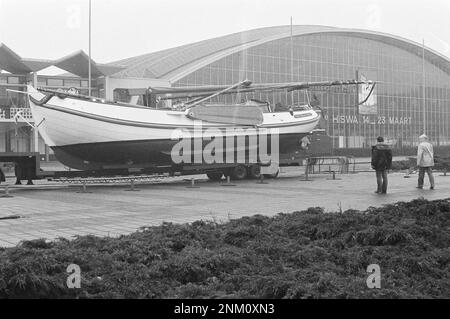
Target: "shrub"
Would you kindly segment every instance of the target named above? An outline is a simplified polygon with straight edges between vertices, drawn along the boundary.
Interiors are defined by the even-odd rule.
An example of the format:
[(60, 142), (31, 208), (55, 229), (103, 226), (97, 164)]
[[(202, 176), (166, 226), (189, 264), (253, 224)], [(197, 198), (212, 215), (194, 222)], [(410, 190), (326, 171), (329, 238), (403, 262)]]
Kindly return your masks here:
[[(0, 249), (0, 297), (5, 298), (304, 298), (450, 298), (450, 200), (418, 200), (371, 208), (361, 212), (351, 210), (340, 213), (325, 213), (321, 208), (311, 208), (305, 211), (266, 217), (259, 215), (238, 219), (222, 224), (200, 221), (182, 225), (168, 223), (155, 227), (144, 227), (135, 233), (117, 238), (100, 238), (93, 236), (81, 236), (71, 241), (62, 239), (51, 242), (45, 240), (25, 241), (15, 248)], [(371, 290), (366, 287), (367, 265), (380, 264), (382, 276), (382, 289)], [(66, 267), (73, 262), (81, 267), (81, 289), (68, 289)]]

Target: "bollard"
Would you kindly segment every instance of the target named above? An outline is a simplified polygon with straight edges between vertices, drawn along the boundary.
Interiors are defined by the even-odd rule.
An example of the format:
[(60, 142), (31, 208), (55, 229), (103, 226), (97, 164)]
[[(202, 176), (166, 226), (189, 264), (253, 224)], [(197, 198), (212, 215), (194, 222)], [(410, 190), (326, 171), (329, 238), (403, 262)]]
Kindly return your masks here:
[(312, 181), (312, 179), (309, 179), (309, 167), (307, 164), (305, 171), (304, 178), (299, 181)]
[(82, 181), (82, 189), (76, 193), (91, 193), (93, 192), (87, 191), (86, 181)]
[(447, 168), (445, 168), (443, 174), (438, 175), (440, 176), (444, 176), (445, 177), (450, 176), (450, 175), (447, 175)]
[(332, 178), (327, 178), (327, 180), (342, 180), (340, 178), (336, 178), (336, 176), (335, 171), (332, 171)]
[(9, 186), (10, 185), (6, 184), (4, 189), (5, 193), (6, 194), (0, 195), (0, 197), (5, 198), (12, 198), (13, 196), (9, 194)]
[(260, 184), (268, 184), (268, 182), (265, 182), (264, 179), (264, 174), (261, 173), (260, 176), (260, 178), (258, 182)]
[(236, 185), (231, 183), (230, 176), (227, 176), (227, 180), (226, 178), (227, 182), (226, 183), (222, 183), (221, 186), (236, 186)]
[(410, 178), (411, 177), (410, 175), (414, 173), (414, 171), (412, 167), (410, 166), (407, 173), (402, 177), (406, 178)]
[(191, 182), (189, 186), (186, 186), (186, 188), (200, 188), (200, 187), (195, 185), (195, 178), (191, 178), (190, 181)]
[(139, 191), (141, 190), (135, 189), (135, 186), (134, 179), (131, 179), (130, 184), (130, 188), (125, 190), (128, 191)]

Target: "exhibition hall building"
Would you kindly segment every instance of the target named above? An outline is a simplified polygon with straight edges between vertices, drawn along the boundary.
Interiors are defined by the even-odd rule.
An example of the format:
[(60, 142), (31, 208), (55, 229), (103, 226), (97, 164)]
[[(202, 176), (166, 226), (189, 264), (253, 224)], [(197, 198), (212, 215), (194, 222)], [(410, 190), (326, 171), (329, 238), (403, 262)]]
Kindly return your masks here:
[[(297, 25), (268, 27), (236, 33), (147, 54), (107, 63), (99, 63), (90, 59), (85, 52), (81, 51), (53, 60), (22, 57), (5, 44), (0, 44), (0, 152), (38, 152), (48, 160), (52, 158), (52, 153), (32, 127), (33, 122), (26, 95), (13, 91), (25, 91), (27, 83), (41, 88), (60, 89), (75, 88), (82, 94), (88, 94), (88, 66), (91, 62), (91, 96), (131, 103), (142, 103), (141, 98), (132, 95), (132, 89), (154, 87), (171, 87), (209, 85), (231, 85), (247, 79), (255, 83), (271, 83), (349, 80), (354, 79), (375, 81), (376, 85), (369, 99), (363, 103), (366, 90), (357, 85), (317, 88), (308, 91), (282, 92), (254, 92), (244, 97), (266, 101), (272, 104), (290, 105), (307, 104), (308, 98), (318, 101), (324, 116), (321, 126), (331, 142), (331, 154), (367, 155), (377, 136), (383, 135), (398, 155), (411, 154), (417, 144), (419, 135), (426, 133), (438, 150), (450, 148), (450, 61), (448, 57), (413, 41), (393, 35), (368, 30), (346, 29), (322, 26)], [(223, 102), (234, 102), (244, 96), (225, 95), (215, 99)], [(45, 75), (44, 70), (52, 66), (62, 69), (61, 75)], [(20, 111), (21, 117), (15, 116)]]

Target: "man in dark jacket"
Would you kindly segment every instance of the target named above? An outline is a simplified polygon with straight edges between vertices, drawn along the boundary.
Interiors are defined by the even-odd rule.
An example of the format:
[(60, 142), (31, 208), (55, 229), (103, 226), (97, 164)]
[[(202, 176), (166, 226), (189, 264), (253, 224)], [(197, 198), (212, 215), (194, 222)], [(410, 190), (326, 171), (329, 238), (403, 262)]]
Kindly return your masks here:
[(392, 151), (390, 146), (384, 143), (384, 138), (380, 136), (377, 139), (377, 144), (372, 147), (372, 156), (371, 165), (374, 170), (376, 170), (377, 185), (377, 189), (376, 193), (381, 194), (386, 194), (387, 192), (388, 181), (387, 176), (387, 170), (391, 169), (392, 161)]
[(7, 181), (6, 180), (6, 179), (1, 167), (0, 168), (0, 183), (3, 182)]

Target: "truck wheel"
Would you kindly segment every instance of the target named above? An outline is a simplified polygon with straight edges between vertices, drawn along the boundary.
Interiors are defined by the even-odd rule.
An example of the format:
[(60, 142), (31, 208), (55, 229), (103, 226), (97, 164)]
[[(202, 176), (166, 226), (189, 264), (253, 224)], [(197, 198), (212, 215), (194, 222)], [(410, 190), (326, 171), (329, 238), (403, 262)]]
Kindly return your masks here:
[(220, 181), (222, 178), (223, 173), (221, 172), (211, 172), (206, 174), (208, 178), (212, 181)]
[(261, 176), (261, 169), (260, 165), (255, 164), (251, 166), (250, 166), (248, 170), (249, 171), (248, 173), (250, 177), (251, 178), (255, 179), (259, 179)]
[(247, 176), (247, 170), (245, 166), (243, 165), (237, 165), (233, 170), (232, 175), (231, 173), (231, 178), (235, 180), (241, 180), (246, 178)]

